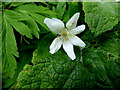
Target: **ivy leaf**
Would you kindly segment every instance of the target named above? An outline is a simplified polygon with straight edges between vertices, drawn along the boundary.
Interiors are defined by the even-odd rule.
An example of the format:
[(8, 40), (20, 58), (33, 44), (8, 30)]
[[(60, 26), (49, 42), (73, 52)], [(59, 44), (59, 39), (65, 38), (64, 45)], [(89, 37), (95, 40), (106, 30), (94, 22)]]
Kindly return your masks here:
[(113, 2), (109, 3), (111, 2), (106, 2), (100, 1), (102, 2), (83, 2), (83, 9), (85, 13), (85, 20), (89, 27), (92, 33), (94, 33), (96, 36), (101, 34), (107, 31), (112, 30), (113, 27), (118, 24), (118, 4), (114, 2), (112, 3)]
[(3, 29), (2, 34), (2, 73), (3, 77), (2, 75), (3, 78), (9, 77), (13, 77), (15, 73), (16, 65), (16, 61), (14, 56), (18, 57), (19, 56), (18, 53), (17, 49), (16, 42), (12, 26), (8, 23), (6, 19), (4, 19)]
[[(48, 34), (39, 42), (39, 45), (35, 52), (34, 51), (32, 60), (33, 66), (31, 65), (25, 65), (24, 70), (19, 73), (18, 80), (18, 84), (15, 86), (18, 88), (85, 88), (83, 89), (90, 88), (98, 87), (103, 88), (118, 88), (117, 83), (120, 82), (120, 80), (117, 79), (120, 78), (119, 72), (120, 72), (119, 68), (120, 68), (116, 61), (117, 57), (112, 62), (108, 60), (107, 55), (103, 49), (95, 49), (90, 47), (83, 50), (83, 60), (81, 61), (80, 62), (81, 58), (80, 52), (76, 46), (75, 51), (77, 57), (76, 60), (72, 61), (66, 54), (63, 50), (60, 50), (53, 55), (52, 56), (49, 52), (49, 47), (52, 41), (53, 37), (52, 35)], [(117, 45), (115, 42), (114, 45)], [(114, 76), (114, 81), (112, 81), (113, 79)], [(111, 71), (108, 70), (113, 70)]]

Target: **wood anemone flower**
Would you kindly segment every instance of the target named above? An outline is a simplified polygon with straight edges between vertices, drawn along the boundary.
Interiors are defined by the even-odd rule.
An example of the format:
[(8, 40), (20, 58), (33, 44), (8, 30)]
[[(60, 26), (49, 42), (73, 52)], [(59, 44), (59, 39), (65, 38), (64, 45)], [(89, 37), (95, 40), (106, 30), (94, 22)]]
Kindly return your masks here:
[(59, 35), (58, 36), (58, 37), (55, 38), (50, 46), (50, 53), (53, 54), (58, 51), (61, 47), (63, 44), (63, 48), (69, 57), (73, 60), (76, 58), (74, 51), (73, 45), (78, 46), (81, 48), (84, 48), (86, 44), (78, 37), (75, 35), (78, 34), (84, 31), (85, 29), (85, 25), (81, 25), (76, 27), (78, 19), (80, 15), (80, 13), (75, 13), (66, 24), (66, 28), (64, 24), (61, 20), (55, 18), (49, 19), (51, 18), (46, 18), (45, 17), (44, 22), (48, 27), (51, 31)]

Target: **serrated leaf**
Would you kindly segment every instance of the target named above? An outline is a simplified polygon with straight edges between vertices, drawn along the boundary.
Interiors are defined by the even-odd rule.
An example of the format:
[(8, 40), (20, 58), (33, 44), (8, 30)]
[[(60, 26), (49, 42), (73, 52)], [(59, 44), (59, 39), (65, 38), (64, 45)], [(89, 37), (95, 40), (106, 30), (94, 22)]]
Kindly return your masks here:
[(66, 2), (60, 2), (58, 3), (56, 8), (54, 7), (53, 6), (53, 11), (57, 13), (57, 18), (62, 19), (64, 17), (62, 17), (65, 12), (66, 8)]
[(120, 40), (118, 38), (119, 35), (117, 29), (115, 32), (115, 30), (111, 32), (107, 32), (100, 36), (98, 42), (99, 46), (98, 49), (105, 51), (103, 52), (107, 54), (108, 61), (109, 60), (116, 60), (116, 62), (119, 61), (119, 42)]
[(107, 31), (112, 30), (113, 27), (118, 24), (118, 4), (116, 3), (105, 2), (101, 1), (102, 2), (83, 2), (83, 9), (85, 13), (85, 20), (89, 27), (93, 34), (94, 33), (95, 35), (99, 35)]
[[(64, 17), (63, 21), (66, 22), (71, 18), (69, 17), (72, 17), (75, 13), (79, 12), (82, 13), (79, 11), (80, 5), (79, 7), (78, 2), (68, 2), (68, 10), (65, 9)], [(81, 14), (80, 13), (80, 15), (81, 15)], [(80, 17), (81, 19), (81, 16)]]
[(26, 3), (27, 2), (12, 2), (10, 6), (17, 7), (15, 6), (19, 6)]
[[(30, 35), (29, 32), (34, 35), (36, 38), (39, 38), (39, 33), (38, 33), (40, 31), (36, 22), (34, 21), (34, 19), (29, 15), (27, 13), (20, 13), (20, 12), (17, 12), (12, 10), (6, 10), (4, 12), (6, 17), (8, 18), (8, 21), (10, 19), (9, 23), (10, 22), (13, 23), (13, 25), (15, 24), (13, 22), (19, 22), (17, 24), (20, 23), (20, 21), (23, 21), (26, 22), (26, 25), (23, 25), (23, 23), (22, 22), (20, 26), (23, 25), (23, 28), (27, 30), (24, 32), (25, 34), (23, 34), (23, 32), (22, 32), (22, 35), (25, 35), (26, 34), (27, 36), (29, 36), (29, 39), (31, 36)], [(18, 30), (18, 32), (20, 31), (20, 34), (21, 34), (21, 30), (18, 29), (18, 27), (16, 27), (17, 29), (16, 30)], [(26, 33), (26, 31), (30, 31)], [(23, 17), (23, 15), (25, 16)], [(12, 21), (11, 19), (13, 19)], [(28, 26), (30, 26), (28, 27)], [(15, 21), (16, 20), (16, 21)], [(14, 26), (15, 27), (15, 26)], [(27, 29), (26, 28), (27, 28)], [(28, 30), (29, 29), (29, 30)]]
[(21, 13), (16, 12), (12, 10), (4, 10), (4, 16), (9, 18), (16, 19), (20, 19), (24, 18)]
[[(3, 18), (2, 20), (2, 15), (0, 15), (0, 78), (2, 78), (2, 24)], [(0, 2), (0, 4), (1, 4), (1, 3)]]
[(39, 34), (40, 30), (37, 24), (33, 18), (29, 15), (27, 13), (23, 13), (24, 17), (26, 17), (26, 20), (20, 20), (26, 22), (27, 26), (28, 24), (30, 31), (31, 29), (31, 34), (32, 34), (37, 38), (39, 39)]
[(2, 34), (2, 72), (3, 78), (12, 77), (14, 76), (16, 67), (16, 61), (14, 56), (18, 57), (17, 46), (16, 47), (16, 42), (12, 26), (4, 19), (3, 29)]
[(16, 30), (22, 35), (24, 35), (29, 38), (32, 39), (33, 38), (31, 34), (32, 32), (31, 31), (28, 27), (28, 26), (21, 22), (16, 19), (7, 18), (7, 19), (10, 23), (15, 29)]
[[(119, 69), (120, 67), (116, 62), (114, 59), (112, 62), (108, 60), (107, 55), (106, 53), (102, 53), (105, 51), (101, 49), (87, 48), (83, 50), (83, 58), (81, 63), (80, 59), (81, 60), (80, 50), (77, 49), (79, 48), (75, 48), (75, 52), (77, 57), (76, 60), (72, 61), (65, 53), (63, 50), (60, 50), (53, 55), (52, 56), (49, 52), (49, 47), (52, 41), (51, 41), (53, 38), (54, 37), (50, 35), (46, 35), (40, 42), (38, 45), (39, 45), (35, 52), (33, 54), (33, 58), (32, 60), (33, 66), (29, 65), (26, 65), (23, 70), (24, 71), (21, 71), (18, 77), (18, 83), (16, 87), (23, 88), (85, 88), (83, 89), (90, 88), (98, 87), (105, 88), (116, 88), (116, 85), (120, 81), (116, 79), (120, 77), (119, 73), (120, 71)], [(113, 80), (112, 77), (114, 77), (114, 81), (111, 80)], [(115, 84), (111, 84), (114, 82)], [(115, 45), (117, 44), (115, 43), (114, 43)], [(113, 71), (108, 71), (111, 70)]]
[[(40, 27), (41, 25), (44, 29), (48, 30), (47, 26), (43, 23), (45, 18), (48, 17), (56, 17), (56, 13), (52, 11), (45, 7), (41, 6), (37, 6), (33, 4), (34, 5), (30, 4), (25, 4), (27, 5), (22, 5), (14, 9), (15, 11), (20, 12), (24, 14), (27, 14), (31, 16), (34, 20), (40, 24)], [(49, 31), (45, 31), (45, 30), (42, 32), (46, 32), (45, 33)], [(40, 28), (40, 29), (44, 30), (41, 28)], [(35, 36), (38, 37), (37, 35)], [(35, 33), (37, 34), (37, 32)], [(37, 30), (37, 27), (36, 28)]]
[(50, 31), (47, 26), (43, 23), (45, 18), (47, 17), (34, 13), (30, 13), (30, 14), (36, 22), (37, 22), (48, 31)]
[[(14, 11), (9, 10), (5, 10), (4, 13), (4, 18), (6, 18), (9, 23), (16, 29), (14, 30), (17, 30), (20, 34), (25, 35), (29, 38), (32, 39), (32, 37), (31, 33), (32, 33), (30, 29), (29, 30), (28, 26), (18, 20), (27, 20), (27, 18), (22, 18), (23, 16), (21, 14)], [(12, 16), (13, 14), (14, 16), (15, 17)]]
[(39, 34), (40, 30), (37, 24), (33, 18), (31, 18), (28, 14), (29, 21), (28, 19), (28, 23), (30, 30), (31, 30), (33, 35), (37, 38), (39, 39)]
[(47, 14), (51, 16), (51, 17), (55, 17), (56, 15), (56, 13), (52, 11), (47, 8), (42, 6), (38, 6), (29, 4), (25, 4), (27, 5), (22, 5), (16, 8), (15, 7), (15, 11), (17, 11), (29, 13), (29, 14), (35, 12), (33, 13), (38, 13), (44, 15), (42, 14)]
[(112, 39), (106, 42), (103, 42), (101, 46), (100, 45), (100, 49), (102, 49), (106, 51), (107, 53), (108, 51), (108, 54), (116, 55), (113, 57), (117, 57), (118, 55), (119, 46), (118, 48), (119, 44), (118, 46), (119, 42), (118, 44), (119, 40), (117, 39)]
[(37, 13), (44, 12), (46, 10), (48, 10), (48, 8), (45, 8), (41, 6), (32, 5), (30, 4), (25, 4), (27, 5), (22, 5), (14, 9), (17, 11), (26, 12), (39, 12)]
[[(32, 58), (32, 52), (34, 51), (35, 45), (26, 45), (28, 46), (22, 45), (20, 49), (19, 47), (20, 52), (19, 57), (19, 62), (17, 62), (17, 68), (16, 68), (14, 77), (12, 78), (3, 79), (4, 85), (3, 83), (3, 88), (9, 88), (11, 85), (12, 87), (10, 88), (15, 88), (13, 87), (15, 86), (17, 81), (16, 80), (20, 71), (23, 69), (24, 65), (28, 64), (28, 62), (29, 64)], [(27, 49), (23, 49), (26, 47), (27, 47)], [(27, 51), (29, 50), (29, 52)], [(30, 48), (31, 49), (29, 49), (29, 48)]]

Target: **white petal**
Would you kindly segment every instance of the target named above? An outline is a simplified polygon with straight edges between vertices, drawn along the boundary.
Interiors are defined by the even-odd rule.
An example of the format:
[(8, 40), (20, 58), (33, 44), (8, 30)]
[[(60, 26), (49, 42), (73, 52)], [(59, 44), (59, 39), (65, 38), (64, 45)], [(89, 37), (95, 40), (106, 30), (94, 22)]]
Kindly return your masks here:
[(70, 20), (66, 23), (66, 27), (69, 29), (72, 29), (76, 27), (77, 23), (80, 13), (77, 13), (73, 15)]
[(69, 57), (73, 60), (76, 58), (73, 47), (72, 43), (70, 41), (66, 41), (64, 42), (63, 43), (63, 48)]
[(78, 37), (76, 36), (71, 36), (73, 37), (69, 38), (73, 45), (78, 46), (82, 48), (84, 48), (86, 44)]
[(71, 33), (74, 34), (78, 34), (84, 31), (85, 29), (85, 25), (80, 25), (82, 26), (79, 26), (71, 30)]
[(50, 53), (53, 54), (59, 50), (62, 44), (62, 41), (60, 37), (56, 37), (58, 38), (55, 38), (50, 46)]
[(45, 17), (44, 22), (52, 32), (57, 33), (55, 34), (62, 32), (60, 31), (64, 29), (64, 23), (60, 20), (55, 18), (51, 19), (50, 18), (46, 18)]

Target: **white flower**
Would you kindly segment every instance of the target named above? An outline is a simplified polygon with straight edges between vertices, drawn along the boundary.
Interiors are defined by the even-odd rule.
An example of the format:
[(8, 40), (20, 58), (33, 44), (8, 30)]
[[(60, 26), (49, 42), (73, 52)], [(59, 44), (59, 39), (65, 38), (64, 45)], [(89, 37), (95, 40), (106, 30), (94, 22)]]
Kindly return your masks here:
[(116, 0), (116, 2), (119, 2), (120, 0)]
[(74, 14), (71, 18), (66, 24), (66, 29), (64, 25), (64, 23), (60, 20), (55, 18), (49, 19), (51, 18), (45, 18), (44, 23), (48, 26), (51, 31), (59, 35), (58, 36), (58, 37), (55, 38), (50, 46), (50, 53), (53, 54), (58, 51), (61, 47), (63, 44), (63, 48), (69, 57), (73, 60), (76, 58), (74, 51), (73, 45), (78, 46), (81, 48), (84, 48), (85, 46), (85, 44), (79, 37), (75, 36), (75, 35), (80, 33), (85, 30), (85, 25), (77, 26), (76, 28), (77, 23), (80, 13), (75, 13), (77, 14)]

